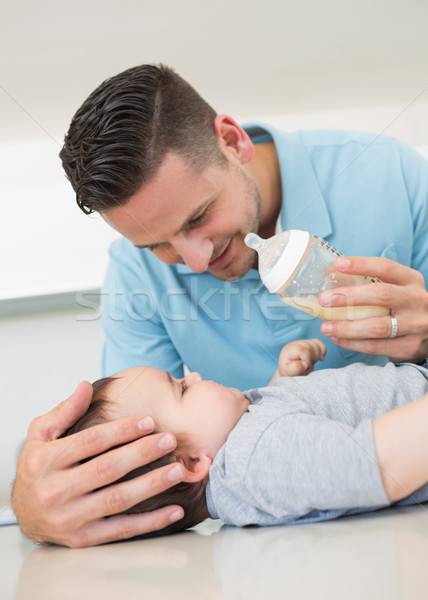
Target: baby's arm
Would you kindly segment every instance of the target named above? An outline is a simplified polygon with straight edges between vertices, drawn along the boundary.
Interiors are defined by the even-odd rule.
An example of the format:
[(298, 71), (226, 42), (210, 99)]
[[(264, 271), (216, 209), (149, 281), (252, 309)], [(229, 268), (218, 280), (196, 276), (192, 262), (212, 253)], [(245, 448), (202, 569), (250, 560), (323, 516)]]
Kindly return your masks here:
[(296, 340), (284, 346), (280, 354), (278, 364), (278, 368), (269, 384), (270, 386), (278, 377), (289, 376), (306, 375), (313, 371), (314, 365), (318, 360), (323, 360), (326, 353), (326, 345), (320, 340), (315, 338), (310, 340)]
[(428, 393), (417, 401), (390, 411), (377, 418), (373, 422), (373, 428), (376, 452), (381, 476), (386, 495), (391, 502), (395, 502), (409, 495), (428, 482)]

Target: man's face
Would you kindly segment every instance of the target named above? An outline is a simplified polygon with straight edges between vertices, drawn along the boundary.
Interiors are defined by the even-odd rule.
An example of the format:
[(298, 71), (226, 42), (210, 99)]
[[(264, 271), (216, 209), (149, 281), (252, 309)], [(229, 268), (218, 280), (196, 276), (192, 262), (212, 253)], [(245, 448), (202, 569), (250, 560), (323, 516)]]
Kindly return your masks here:
[(230, 432), (249, 406), (249, 402), (239, 390), (226, 387), (212, 381), (203, 381), (199, 373), (191, 373), (182, 379), (176, 379), (164, 371), (148, 367), (133, 367), (117, 374), (117, 378), (109, 385), (108, 392), (109, 403), (108, 410), (109, 419), (117, 419), (127, 416), (150, 415), (154, 420), (158, 429), (175, 434), (187, 434), (195, 446), (213, 459), (226, 440)]
[(227, 156), (228, 162), (225, 166), (213, 165), (198, 173), (177, 155), (169, 153), (154, 177), (123, 205), (105, 211), (102, 216), (111, 226), (138, 247), (147, 247), (162, 261), (168, 264), (186, 264), (196, 273), (207, 271), (221, 280), (233, 280), (241, 277), (254, 265), (255, 253), (244, 244), (245, 235), (251, 231), (257, 231), (260, 208), (260, 198), (258, 190), (245, 166), (236, 157)]

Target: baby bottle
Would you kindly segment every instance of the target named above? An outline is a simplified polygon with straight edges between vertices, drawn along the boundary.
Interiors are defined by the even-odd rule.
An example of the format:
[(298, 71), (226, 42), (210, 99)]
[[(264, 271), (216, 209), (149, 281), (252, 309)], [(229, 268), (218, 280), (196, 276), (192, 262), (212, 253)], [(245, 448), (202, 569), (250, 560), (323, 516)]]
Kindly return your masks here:
[(259, 260), (259, 270), (262, 281), (269, 291), (277, 294), (282, 301), (305, 312), (325, 320), (354, 320), (390, 314), (390, 309), (379, 306), (364, 306), (322, 307), (318, 301), (318, 296), (321, 292), (344, 286), (359, 285), (380, 282), (374, 278), (340, 273), (334, 269), (334, 261), (342, 254), (321, 238), (300, 230), (287, 230), (266, 240), (253, 233), (249, 233), (245, 239), (246, 245), (258, 251)]

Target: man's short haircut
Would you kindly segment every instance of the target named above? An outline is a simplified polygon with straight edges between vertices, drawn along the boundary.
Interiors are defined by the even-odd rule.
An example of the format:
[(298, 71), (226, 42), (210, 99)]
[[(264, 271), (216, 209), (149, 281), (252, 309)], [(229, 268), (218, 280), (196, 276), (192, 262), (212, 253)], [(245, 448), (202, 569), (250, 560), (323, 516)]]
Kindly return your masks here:
[[(162, 507), (174, 504), (182, 506), (184, 513), (184, 518), (154, 533), (158, 535), (167, 534), (183, 530), (195, 526), (206, 518), (206, 510), (205, 491), (207, 478), (201, 481), (193, 483), (182, 482), (153, 497), (149, 498), (126, 510), (123, 514), (132, 514), (152, 511)], [(88, 410), (78, 422), (64, 433), (62, 438), (82, 431), (90, 427), (109, 421), (108, 409), (111, 402), (107, 394), (110, 383), (114, 381), (116, 377), (106, 377), (93, 383), (93, 396)], [(168, 464), (179, 461), (180, 453), (186, 449), (187, 442), (185, 437), (176, 436), (178, 445), (174, 451), (148, 464), (135, 469), (114, 483), (118, 483), (132, 479)]]
[(192, 87), (170, 68), (163, 65), (142, 65), (127, 70), (106, 80), (86, 99), (73, 118), (60, 155), (65, 172), (75, 191), (78, 205), (86, 213), (101, 212), (125, 203), (156, 174), (167, 153), (176, 153), (186, 160), (190, 166), (200, 171), (211, 163), (226, 164), (226, 160), (220, 149), (214, 128), (215, 112)]

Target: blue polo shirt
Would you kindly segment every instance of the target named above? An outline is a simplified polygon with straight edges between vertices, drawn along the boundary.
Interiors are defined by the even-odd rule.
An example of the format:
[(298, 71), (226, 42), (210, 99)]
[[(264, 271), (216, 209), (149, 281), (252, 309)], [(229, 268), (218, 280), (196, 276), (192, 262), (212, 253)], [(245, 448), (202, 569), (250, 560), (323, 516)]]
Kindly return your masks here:
[[(106, 339), (103, 354), (103, 375), (109, 375), (130, 366), (149, 365), (167, 370), (177, 377), (182, 375), (183, 363), (204, 377), (242, 390), (266, 385), (275, 371), (280, 349), (294, 339), (318, 337), (326, 342), (328, 349), (325, 361), (317, 364), (316, 368), (336, 367), (359, 361), (371, 364), (384, 364), (385, 358), (346, 351), (334, 345), (320, 333), (321, 320), (286, 305), (264, 288), (257, 271), (252, 269), (238, 281), (224, 283), (208, 273), (195, 274), (186, 265), (165, 265), (147, 250), (136, 248), (124, 238), (114, 242), (110, 249), (110, 261), (102, 296), (101, 317)], [(357, 132), (326, 130), (282, 132), (267, 124), (248, 124), (249, 131), (260, 126), (273, 139), (278, 153), (282, 185), (282, 207), (280, 222), (283, 229), (303, 229), (322, 237), (346, 255), (384, 256), (419, 270), (428, 279), (428, 163), (414, 150), (392, 138)]]

